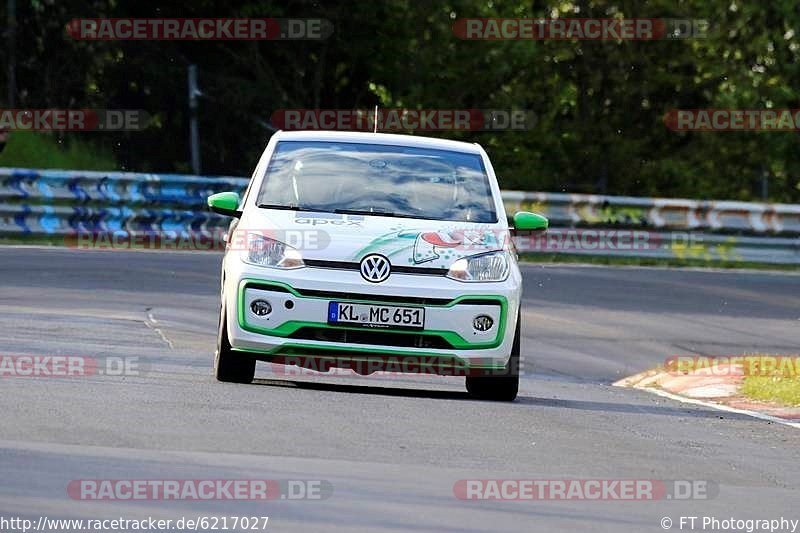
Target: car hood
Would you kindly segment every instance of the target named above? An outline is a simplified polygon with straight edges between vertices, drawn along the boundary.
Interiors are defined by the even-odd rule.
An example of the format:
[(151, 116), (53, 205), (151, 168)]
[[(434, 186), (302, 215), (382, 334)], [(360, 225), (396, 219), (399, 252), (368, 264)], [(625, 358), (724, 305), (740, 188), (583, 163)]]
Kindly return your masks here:
[(502, 249), (507, 239), (507, 227), (502, 224), (482, 224), (357, 215), (260, 209), (243, 217), (237, 229), (240, 234), (246, 231), (259, 232), (290, 245), (299, 250), (305, 259), (352, 262), (357, 262), (370, 253), (385, 255), (393, 265), (440, 269), (447, 268), (462, 257)]

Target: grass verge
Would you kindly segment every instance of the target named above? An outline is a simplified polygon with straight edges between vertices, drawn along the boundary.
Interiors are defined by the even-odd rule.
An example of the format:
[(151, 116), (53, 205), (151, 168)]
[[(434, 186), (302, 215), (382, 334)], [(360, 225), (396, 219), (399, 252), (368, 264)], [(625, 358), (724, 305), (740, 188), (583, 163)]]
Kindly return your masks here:
[(744, 379), (740, 392), (750, 398), (757, 400), (774, 402), (789, 406), (800, 406), (800, 376), (749, 376)]
[(32, 235), (28, 236), (22, 235), (17, 236), (0, 236), (0, 245), (26, 245), (49, 246), (65, 246), (65, 239), (63, 235)]

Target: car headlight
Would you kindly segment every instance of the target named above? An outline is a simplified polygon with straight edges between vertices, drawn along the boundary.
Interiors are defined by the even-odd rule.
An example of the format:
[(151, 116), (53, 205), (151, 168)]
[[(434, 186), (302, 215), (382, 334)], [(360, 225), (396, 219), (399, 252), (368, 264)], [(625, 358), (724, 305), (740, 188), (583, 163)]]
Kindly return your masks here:
[(460, 259), (453, 263), (448, 272), (447, 277), (460, 281), (471, 282), (495, 282), (504, 281), (508, 276), (510, 268), (508, 253), (504, 251), (498, 251), (471, 256)]
[(299, 268), (305, 266), (303, 259), (299, 251), (281, 242), (256, 233), (248, 233), (247, 240), (247, 248), (244, 252), (243, 257), (244, 261), (251, 264), (276, 268), (288, 269)]

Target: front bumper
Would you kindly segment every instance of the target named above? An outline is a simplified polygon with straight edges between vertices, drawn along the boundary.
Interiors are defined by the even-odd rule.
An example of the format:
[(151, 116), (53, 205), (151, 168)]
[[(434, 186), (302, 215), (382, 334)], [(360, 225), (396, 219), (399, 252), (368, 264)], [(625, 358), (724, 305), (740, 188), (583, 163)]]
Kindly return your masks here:
[[(437, 275), (395, 274), (379, 285), (366, 282), (357, 271), (309, 267), (292, 270), (283, 270), (252, 266), (228, 256), (224, 270), (224, 290), (229, 342), (234, 350), (258, 359), (281, 361), (288, 357), (312, 357), (316, 359), (361, 361), (394, 360), (418, 362), (402, 368), (438, 367), (447, 373), (447, 368), (496, 369), (504, 367), (509, 358), (513, 343), (521, 290), (519, 271), (515, 266), (506, 281), (493, 283), (463, 283)], [(329, 301), (368, 303), (399, 306), (425, 307), (425, 330), (378, 329), (327, 324)], [(486, 333), (473, 330), (472, 319), (480, 313), (492, 317), (493, 325)], [(251, 312), (250, 304), (257, 299), (268, 300), (273, 310), (266, 318)]]

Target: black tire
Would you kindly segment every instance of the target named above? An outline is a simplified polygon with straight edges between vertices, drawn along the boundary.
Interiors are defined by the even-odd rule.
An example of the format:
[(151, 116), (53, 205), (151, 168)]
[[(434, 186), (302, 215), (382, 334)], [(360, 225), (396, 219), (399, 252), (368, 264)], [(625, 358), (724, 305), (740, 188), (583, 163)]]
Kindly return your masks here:
[(467, 376), (466, 381), (466, 389), (472, 395), (480, 399), (494, 401), (510, 402), (515, 400), (518, 394), (519, 386), (520, 339), (521, 335), (520, 318), (518, 315), (512, 351), (508, 362), (503, 370), (496, 375), (484, 376)]
[(227, 333), (225, 308), (222, 307), (220, 313), (218, 337), (214, 363), (214, 370), (215, 376), (218, 381), (224, 382), (248, 384), (252, 383), (255, 373), (256, 359), (246, 354), (233, 352), (230, 345)]

